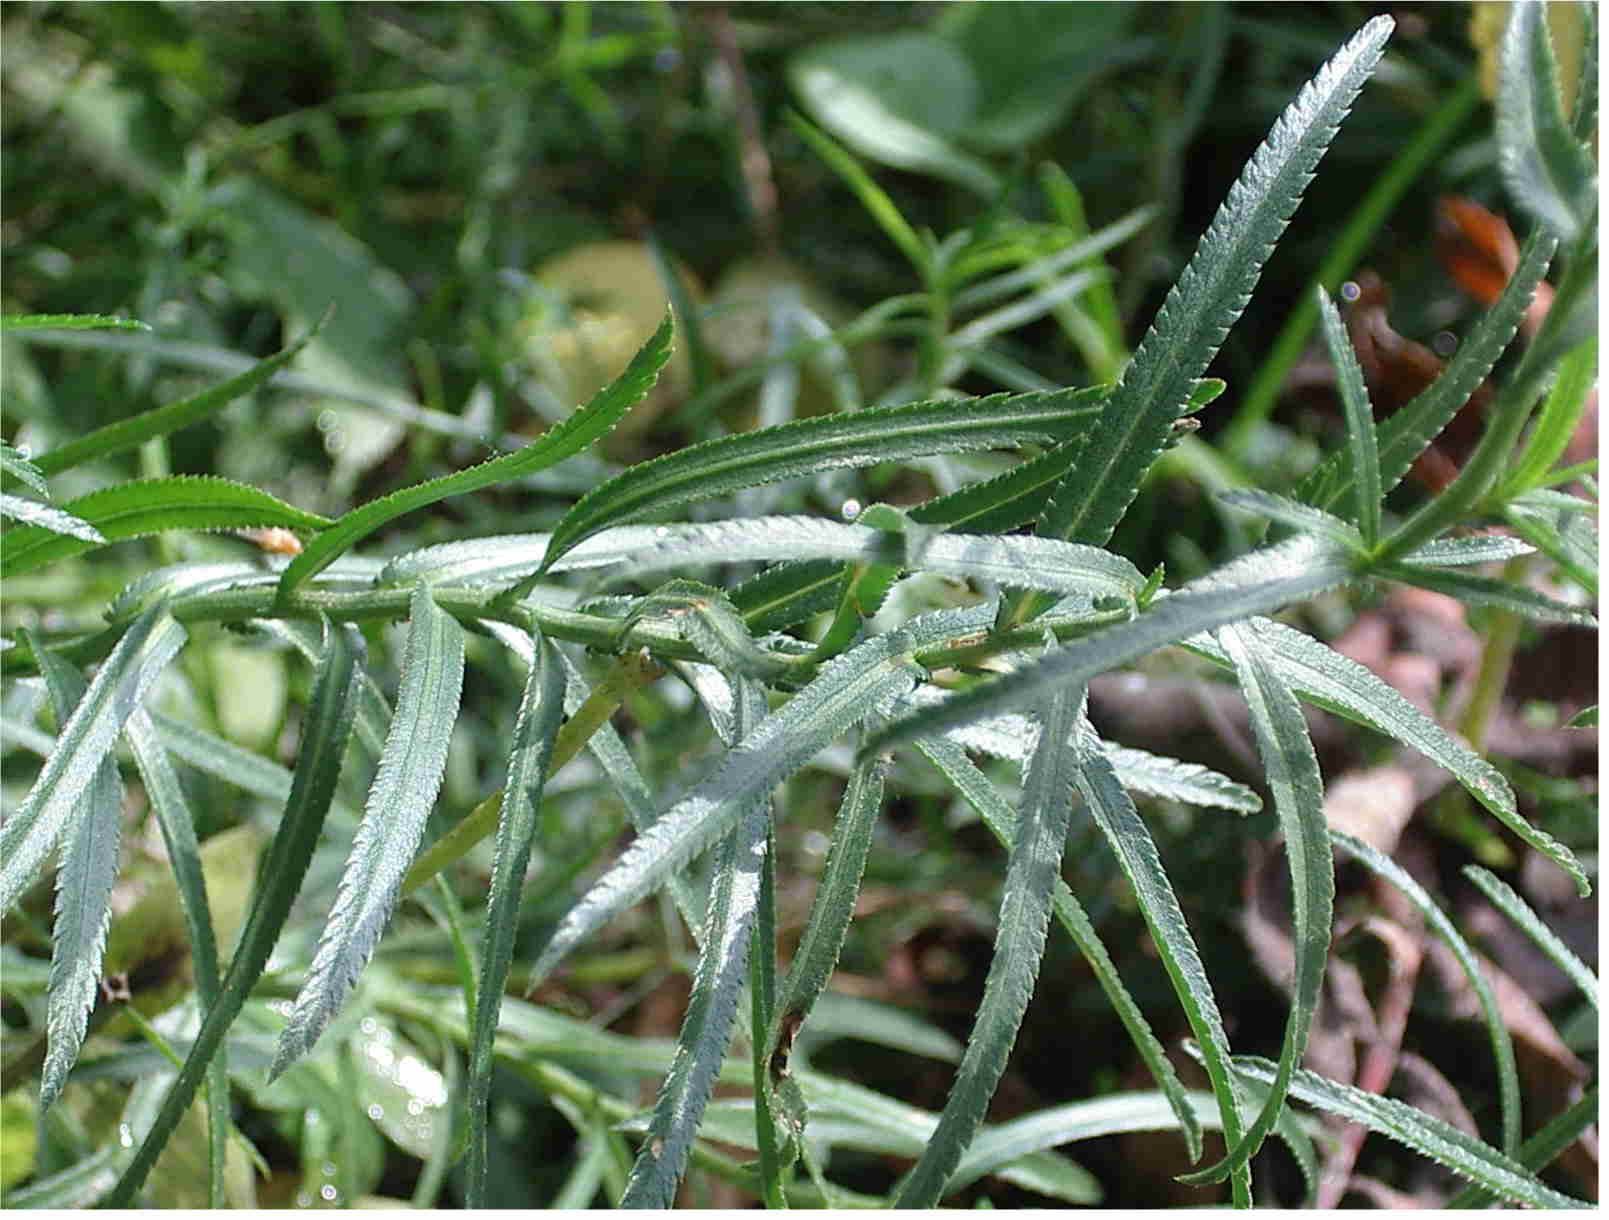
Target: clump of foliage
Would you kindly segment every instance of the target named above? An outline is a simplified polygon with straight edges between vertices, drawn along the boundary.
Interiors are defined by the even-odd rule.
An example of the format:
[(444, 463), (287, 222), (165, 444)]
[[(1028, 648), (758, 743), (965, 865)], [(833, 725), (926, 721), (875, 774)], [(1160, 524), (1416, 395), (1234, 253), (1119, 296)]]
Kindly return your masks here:
[[(1595, 1093), (1527, 1136), (1510, 1037), (1460, 931), (1386, 854), (1330, 827), (1303, 701), (1404, 743), (1441, 765), (1482, 809), (1590, 892), (1587, 866), (1524, 816), (1503, 773), (1370, 672), (1272, 614), (1331, 591), (1410, 585), (1523, 619), (1594, 626), (1581, 605), (1468, 570), (1542, 551), (1596, 597), (1593, 504), (1559, 489), (1555, 467), (1584, 408), (1596, 361), (1596, 102), (1585, 83), (1567, 117), (1539, 4), (1516, 3), (1503, 39), (1497, 131), (1504, 185), (1533, 226), (1508, 285), (1428, 390), (1379, 423), (1329, 291), (1312, 296), (1345, 411), (1347, 442), (1283, 493), (1239, 485), (1219, 501), (1263, 521), (1240, 552), (1172, 589), (1110, 546), (1159, 463), (1216, 469), (1191, 426), (1226, 385), (1206, 375), (1394, 32), (1377, 16), (1343, 43), (1289, 104), (1241, 171), (1132, 356), (1126, 356), (1100, 258), (1147, 219), (1132, 215), (1090, 234), (1065, 174), (1041, 179), (1064, 222), (1056, 232), (1006, 216), (990, 156), (1059, 120), (1020, 97), (985, 96), (911, 165), (974, 190), (994, 209), (942, 240), (908, 218), (855, 154), (886, 159), (899, 107), (851, 123), (839, 93), (883, 43), (820, 44), (793, 66), (814, 121), (794, 116), (793, 136), (845, 183), (921, 285), (838, 326), (786, 295), (772, 302), (771, 349), (750, 369), (719, 380), (709, 352), (714, 311), (682, 307), (590, 401), (497, 457), (419, 478), (445, 447), (473, 445), (495, 429), (395, 399), (376, 316), (392, 312), (387, 276), (339, 237), (248, 180), (186, 180), (173, 217), (236, 209), (239, 225), (301, 232), (312, 276), (349, 275), (329, 316), (317, 290), (266, 280), (301, 337), (226, 380), (30, 453), (6, 445), (2, 576), (36, 589), (58, 572), (87, 601), (101, 547), (175, 531), (288, 530), (287, 556), (171, 555), (104, 600), (104, 625), (37, 618), (6, 639), (6, 748), (37, 749), (42, 762), (0, 826), (0, 905), (6, 913), (7, 1089), (24, 1073), (47, 1133), (75, 1090), (117, 1112), (116, 1137), (8, 1193), (8, 1205), (134, 1204), (183, 1123), (206, 1149), (207, 1202), (242, 1199), (231, 1089), (294, 1123), (320, 1167), (303, 1188), (341, 1202), (374, 1189), (379, 1130), (422, 1162), (420, 1198), (432, 1198), (453, 1165), (468, 1206), (508, 1201), (498, 1184), (498, 1108), (537, 1094), (577, 1133), (576, 1158), (539, 1204), (670, 1206), (693, 1167), (775, 1205), (869, 1203), (928, 1208), (989, 1174), (1064, 1201), (1094, 1201), (1097, 1184), (1057, 1146), (1134, 1129), (1176, 1130), (1199, 1163), (1206, 1131), (1221, 1131), (1225, 1152), (1184, 1178), (1253, 1204), (1252, 1160), (1275, 1134), (1312, 1179), (1315, 1129), (1295, 1103), (1364, 1125), (1468, 1180), (1468, 1197), (1556, 1208), (1581, 1203), (1537, 1176), (1594, 1118)], [(1233, 1053), (1229, 1003), (1133, 794), (1250, 814), (1262, 807), (1253, 790), (1199, 764), (1125, 748), (1099, 735), (1085, 708), (1090, 680), (1174, 646), (1239, 684), (1289, 870), (1294, 966), (1278, 1058)], [(893, 795), (931, 793), (967, 805), (1006, 852), (985, 981), (963, 1050), (931, 1028), (864, 1013), (869, 1037), (927, 1046), (958, 1065), (938, 1115), (804, 1061), (854, 924), (879, 817)], [(1301, 1067), (1332, 949), (1336, 848), (1420, 902), (1481, 993), (1499, 1096), (1499, 1142)], [(383, 451), (402, 418), (419, 433), (392, 490), (326, 516), (244, 479), (161, 470), (163, 449), (322, 350), (351, 357), (301, 374), (313, 392), (365, 403)], [(986, 1123), (1056, 924), (1068, 935), (1150, 1076), (1152, 1087)], [(691, 934), (691, 994), (675, 1041), (615, 1034), (528, 996), (559, 977), (622, 969), (621, 952), (585, 953), (654, 897)], [(1082, 824), (1111, 852), (1156, 951), (1209, 1087), (1187, 1090), (1064, 869), (1064, 850)], [(204, 690), (197, 647), (249, 672), (294, 673), (292, 766), (226, 739), (158, 693)], [(1398, 517), (1386, 497), (1498, 363), (1550, 265), (1561, 268), (1547, 321), (1503, 376), (1480, 442), (1450, 487)], [(125, 848), (125, 746), (168, 858), (170, 928), (119, 946), (111, 911)], [(785, 969), (778, 947), (779, 842), (812, 801), (809, 765), (827, 754), (843, 777), (808, 918)], [(690, 417), (711, 421), (708, 438), (616, 469), (587, 454), (651, 392), (678, 341), (690, 351)], [(447, 502), (471, 525), (514, 486), (573, 499), (542, 531), (454, 529), (380, 557), (369, 545), (408, 513)], [(1095, 385), (1048, 384), (995, 340), (1049, 316), (1067, 325)], [(589, 89), (585, 6), (565, 6), (549, 71), (605, 117), (610, 103)], [(865, 406), (849, 348), (916, 336), (906, 380)], [(1500, 881), (1477, 869), (1477, 883), (1596, 1000), (1595, 978)], [(834, 1179), (834, 1149), (906, 1157), (910, 1167), (877, 1196)], [(259, 840), (216, 833), (237, 820), (265, 831), (248, 907), (223, 918), (224, 846), (251, 862)], [(121, 318), (10, 315), (7, 337), (117, 334)], [(788, 480), (843, 508), (843, 519), (774, 510)], [(828, 384), (832, 410), (790, 419), (802, 368)], [(727, 433), (720, 405), (759, 384), (759, 426)], [(498, 774), (464, 776), (465, 733), (491, 743)], [(364, 484), (357, 439), (334, 448), (343, 494)], [(636, 756), (613, 721), (622, 708), (656, 732)], [(136, 452), (143, 474), (97, 486), (91, 475)], [(942, 492), (912, 503), (902, 472), (928, 470)], [(264, 805), (262, 819), (220, 817), (239, 792)], [(102, 978), (123, 972), (133, 1004), (102, 999)], [(973, 374), (1011, 388), (979, 397), (956, 391)], [(431, 921), (387, 928), (410, 901)], [(332, 136), (333, 111), (307, 123), (313, 141)], [(634, 1091), (645, 1076), (661, 1082), (650, 1111)], [(500, 364), (491, 329), (470, 337)], [(484, 900), (452, 878), (484, 877)]]

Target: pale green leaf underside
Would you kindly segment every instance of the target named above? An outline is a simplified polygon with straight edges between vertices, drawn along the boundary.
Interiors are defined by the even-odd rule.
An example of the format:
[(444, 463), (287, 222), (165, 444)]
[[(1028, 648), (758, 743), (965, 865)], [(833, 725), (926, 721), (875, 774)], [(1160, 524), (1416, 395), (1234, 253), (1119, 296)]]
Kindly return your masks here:
[(320, 937), (308, 975), (282, 1033), (270, 1076), (275, 1078), (310, 1048), (345, 1000), (372, 953), (399, 897), (401, 880), (413, 858), (443, 776), (447, 751), (461, 693), (464, 659), (463, 629), (420, 588), (413, 596), (398, 704), (330, 916)]
[(91, 544), (103, 544), (108, 540), (90, 523), (66, 511), (7, 493), (0, 493), (0, 516), (53, 533), (69, 536)]

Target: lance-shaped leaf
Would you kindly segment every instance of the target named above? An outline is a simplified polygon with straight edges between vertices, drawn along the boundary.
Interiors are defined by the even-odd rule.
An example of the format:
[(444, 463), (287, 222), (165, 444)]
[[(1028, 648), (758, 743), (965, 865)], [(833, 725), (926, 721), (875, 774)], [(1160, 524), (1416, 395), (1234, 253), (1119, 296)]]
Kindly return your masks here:
[(163, 436), (196, 423), (266, 382), (300, 353), (324, 325), (322, 320), (305, 335), (280, 352), (257, 363), (248, 370), (222, 383), (178, 402), (155, 408), (105, 426), (44, 453), (37, 460), (38, 470), (48, 475), (134, 448), (153, 438)]
[[(1402, 695), (1364, 667), (1297, 630), (1270, 620), (1258, 619), (1252, 624), (1267, 643), (1269, 660), (1290, 687), (1305, 701), (1386, 734), (1419, 751), (1452, 774), (1467, 791), (1514, 833), (1570, 873), (1583, 897), (1591, 890), (1582, 866), (1570, 850), (1518, 815), (1513, 791), (1502, 774), (1407, 701)], [(1184, 646), (1227, 667), (1230, 663), (1222, 648), (1207, 635), (1199, 635), (1184, 641)]]
[(1068, 743), (1084, 697), (1082, 687), (1064, 687), (1040, 708), (1040, 738), (1024, 782), (1022, 807), (1007, 866), (993, 956), (972, 1033), (938, 1126), (896, 1195), (895, 1206), (905, 1208), (936, 1206), (983, 1121), (1004, 1069), (1037, 979), (1073, 806), (1075, 778), (1082, 759)]
[(1218, 634), (1232, 660), (1249, 708), (1264, 769), (1284, 836), (1292, 887), (1294, 967), (1291, 1004), (1277, 1074), (1260, 1111), (1242, 1138), (1217, 1165), (1181, 1179), (1192, 1184), (1219, 1181), (1251, 1160), (1283, 1110), (1290, 1078), (1305, 1052), (1328, 958), (1335, 888), (1333, 858), (1327, 835), (1322, 778), (1299, 704), (1268, 660), (1265, 647), (1250, 627), (1229, 626)]
[(1143, 476), (1160, 454), (1191, 391), (1248, 301), (1261, 269), (1298, 204), (1318, 162), (1379, 59), (1395, 24), (1388, 16), (1373, 18), (1326, 63), (1283, 113), (1235, 183), (1106, 404), (1101, 423), (1040, 518), (1039, 534), (1097, 545), (1105, 543), (1135, 495)]
[[(661, 1087), (650, 1124), (619, 1205), (663, 1209), (671, 1207), (706, 1106), (723, 1067), (742, 988), (748, 976), (751, 932), (756, 918), (768, 846), (771, 810), (764, 793), (752, 798), (736, 826), (721, 845), (710, 890), (701, 951), (674, 1058)], [(734, 731), (744, 737), (753, 732), (765, 704), (759, 690), (736, 678)]]
[(263, 862), (251, 907), (215, 1002), (208, 1010), (181, 1072), (162, 1101), (160, 1112), (109, 1198), (110, 1207), (129, 1206), (194, 1097), (227, 1032), (261, 974), (303, 882), (329, 808), (352, 731), (360, 687), (363, 640), (357, 628), (349, 624), (334, 628), (323, 622), (324, 647), (317, 666), (292, 785), (277, 831)]
[(1396, 580), (1444, 594), (1470, 605), (1493, 606), (1527, 619), (1589, 627), (1596, 626), (1597, 619), (1584, 608), (1567, 603), (1520, 585), (1461, 572), (1399, 563), (1378, 563), (1371, 568), (1371, 573), (1382, 579)]
[(1145, 579), (1128, 560), (1098, 548), (1033, 537), (930, 532), (916, 527), (903, 534), (877, 527), (799, 515), (662, 526), (628, 561), (637, 573), (698, 563), (785, 560), (831, 560), (862, 564), (884, 564), (1006, 586), (1042, 589), (1066, 596), (1112, 597), (1131, 602)]
[[(1208, 976), (1154, 842), (1109, 765), (1098, 753), (1093, 726), (1082, 716), (1076, 740), (1083, 759), (1076, 785), (1086, 807), (1106, 838), (1134, 894), (1142, 916), (1193, 1033), (1204, 1048), (1202, 1056), (1218, 1106), (1224, 1137), (1231, 1148), (1242, 1139), (1239, 1090), (1230, 1062), (1227, 1038)], [(1249, 1174), (1243, 1164), (1230, 1174), (1236, 1206), (1250, 1206)]]
[(371, 954), (398, 900), (402, 878), (413, 858), (444, 773), (447, 750), (461, 695), (464, 658), (463, 630), (452, 616), (439, 609), (423, 586), (413, 594), (398, 704), (330, 917), (322, 933), (309, 972), (279, 1042), (269, 1078), (275, 1078), (311, 1047), (345, 1000)]
[(1361, 840), (1332, 829), (1329, 836), (1335, 845), (1401, 891), (1424, 916), (1429, 926), (1446, 942), (1457, 958), (1481, 1006), (1497, 1069), (1504, 1149), (1512, 1154), (1518, 1146), (1521, 1127), (1520, 1089), (1512, 1040), (1492, 989), (1473, 951), (1453, 923), (1410, 874), (1392, 859)]
[(1598, 985), (1596, 976), (1580, 959), (1537, 915), (1512, 888), (1485, 869), (1470, 864), (1463, 871), (1465, 876), (1500, 910), (1512, 920), (1558, 967), (1580, 990), (1594, 1009), (1598, 1009)]
[(1556, 65), (1544, 16), (1544, 5), (1536, 0), (1520, 0), (1512, 5), (1501, 48), (1497, 119), (1500, 168), (1508, 191), (1521, 206), (1567, 242), (1574, 241), (1598, 211), (1596, 175), (1590, 155), (1571, 130), (1562, 108)]
[[(71, 514), (95, 527), (108, 543), (174, 530), (220, 530), (244, 527), (275, 526), (304, 530), (320, 528), (329, 523), (327, 519), (291, 506), (254, 487), (226, 479), (207, 476), (176, 476), (123, 483), (78, 498), (62, 506)], [(0, 561), (0, 575), (13, 576), (96, 548), (96, 543), (51, 531), (35, 524), (9, 531)]]
[(1095, 423), (1105, 389), (1098, 388), (927, 402), (803, 420), (777, 427), (710, 440), (632, 467), (581, 498), (555, 529), (543, 566), (549, 567), (577, 543), (611, 525), (634, 521), (654, 512), (756, 486), (831, 469), (862, 467), (920, 457), (1061, 442)]
[[(1545, 1186), (1519, 1163), (1449, 1123), (1399, 1101), (1336, 1082), (1299, 1068), (1292, 1077), (1290, 1092), (1297, 1099), (1397, 1141), (1507, 1200), (1535, 1208), (1587, 1208), (1588, 1204)], [(1234, 1062), (1236, 1072), (1256, 1082), (1270, 1082), (1278, 1072), (1275, 1064), (1255, 1056), (1236, 1056)]]
[(465, 494), (546, 469), (579, 452), (608, 433), (652, 388), (672, 349), (673, 324), (670, 313), (617, 379), (599, 391), (586, 405), (522, 449), (489, 460), (477, 466), (403, 489), (352, 510), (314, 538), (283, 572), (279, 586), (281, 599), (290, 595), (301, 583), (323, 569), (356, 543), (396, 517), (453, 496)]
[(1328, 292), (1320, 285), (1315, 288), (1324, 339), (1335, 371), (1337, 384), (1344, 407), (1357, 504), (1351, 520), (1355, 521), (1365, 547), (1372, 548), (1379, 539), (1382, 495), (1378, 450), (1372, 410), (1358, 357), (1338, 311)]
[(153, 680), (184, 644), (186, 632), (159, 606), (145, 613), (127, 629), (58, 734), (56, 747), (21, 804), (0, 827), (0, 911), (8, 912), (32, 881), (61, 836), (130, 715), (140, 703)]
[(791, 1038), (808, 1017), (837, 966), (859, 893), (876, 819), (882, 803), (888, 760), (875, 758), (856, 767), (850, 775), (834, 821), (834, 831), (804, 931), (778, 995), (770, 1027), (764, 1033), (765, 1059), (772, 1075), (785, 1071), (786, 1051), (782, 1060), (775, 1058), (786, 1028)]
[(1286, 497), (1255, 489), (1237, 489), (1218, 494), (1218, 499), (1229, 506), (1270, 519), (1300, 531), (1317, 533), (1353, 551), (1361, 553), (1366, 550), (1363, 533), (1348, 521)]
[(1403, 557), (1401, 563), (1439, 567), (1471, 566), (1500, 562), (1535, 552), (1534, 548), (1522, 540), (1499, 534), (1483, 534), (1471, 536), (1437, 539)]
[[(1561, 1153), (1577, 1141), (1583, 1133), (1597, 1124), (1599, 1116), (1599, 1085), (1595, 1082), (1577, 1101), (1559, 1113), (1521, 1145), (1514, 1159), (1528, 1170), (1539, 1171), (1549, 1165)], [(1491, 1198), (1490, 1193), (1471, 1184), (1447, 1201), (1446, 1209), (1455, 1211), (1478, 1207)]]
[(731, 749), (716, 770), (657, 818), (563, 918), (531, 970), (533, 986), (587, 935), (647, 894), (733, 826), (751, 800), (774, 787), (843, 732), (884, 703), (910, 691), (919, 674), (912, 656), (921, 647), (978, 624), (979, 615), (962, 611), (920, 616), (901, 630), (877, 636), (822, 667), (814, 680)]
[(71, 513), (15, 495), (0, 492), (0, 516), (53, 533), (61, 534), (93, 544), (104, 544), (107, 540), (94, 526)]
[(21, 331), (40, 329), (75, 330), (108, 329), (122, 329), (148, 331), (152, 329), (149, 325), (139, 320), (117, 316), (89, 314), (0, 314), (0, 332)]
[(497, 1024), (512, 958), (522, 886), (535, 837), (541, 796), (563, 710), (565, 675), (554, 645), (539, 636), (516, 723), (499, 819), (485, 919), (469, 1073), (469, 1158), (466, 1196), (469, 1207), (483, 1207), (487, 1164), (487, 1122)]
[[(108, 755), (99, 764), (68, 832), (57, 877), (47, 1009), (47, 1051), (40, 1082), (39, 1110), (47, 1109), (58, 1096), (85, 1038), (90, 1011), (96, 1002), (111, 913), (110, 898), (117, 871), (120, 833), (121, 787), (115, 761)], [(66, 724), (87, 690), (80, 673), (32, 639), (35, 655), (39, 657), (58, 723)]]
[[(1201, 1156), (1201, 1126), (1187, 1101), (1178, 1077), (1150, 1026), (1129, 993), (1088, 916), (1064, 881), (1057, 877), (1051, 907), (1057, 919), (1084, 956), (1151, 1075), (1168, 1100), (1193, 1161)], [(1016, 811), (953, 739), (930, 737), (918, 739), (915, 747), (944, 775), (980, 816), (997, 840), (1007, 847), (1016, 839)]]
[(1003, 678), (984, 683), (941, 704), (899, 720), (873, 737), (863, 750), (875, 750), (912, 737), (934, 733), (1028, 703), (1056, 686), (1081, 682), (1205, 630), (1273, 610), (1342, 582), (1351, 574), (1348, 554), (1331, 543), (1306, 535), (1248, 555), (1166, 597), (1157, 597), (1146, 611), (1131, 620), (1072, 643), (1031, 662)]
[(0, 473), (6, 480), (15, 479), (23, 483), (41, 497), (49, 496), (48, 487), (43, 474), (35, 464), (20, 451), (9, 444), (0, 440)]

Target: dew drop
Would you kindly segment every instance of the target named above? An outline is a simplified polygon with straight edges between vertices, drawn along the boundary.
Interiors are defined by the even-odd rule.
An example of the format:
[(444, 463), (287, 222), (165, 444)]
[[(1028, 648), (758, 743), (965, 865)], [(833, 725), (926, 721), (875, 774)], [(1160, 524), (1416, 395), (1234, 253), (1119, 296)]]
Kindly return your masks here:
[(334, 1163), (326, 1162), (321, 1165), (321, 1173), (327, 1177), (334, 1177), (337, 1172), (337, 1167)]
[(319, 412), (316, 423), (319, 430), (325, 432), (333, 430), (338, 425), (338, 417), (332, 409), (324, 409)]
[(1341, 286), (1339, 294), (1343, 302), (1350, 303), (1357, 301), (1361, 296), (1361, 287), (1354, 281), (1346, 281)]
[(330, 1184), (325, 1184), (320, 1189), (320, 1197), (327, 1202), (334, 1202), (338, 1197), (339, 1192), (336, 1187)]
[(338, 454), (346, 447), (346, 436), (344, 432), (332, 430), (325, 435), (325, 449), (332, 454)]
[(666, 525), (657, 526), (654, 532), (656, 538), (668, 538), (670, 533), (669, 529)]
[(31, 447), (26, 444), (16, 446), (16, 451), (22, 460), (27, 460), (31, 458)]
[(378, 1122), (382, 1120), (384, 1116), (384, 1108), (377, 1103), (371, 1103), (367, 1108), (366, 1112), (368, 1117), (373, 1121)]
[(118, 1129), (118, 1137), (120, 1146), (125, 1148), (132, 1147), (133, 1143), (133, 1138), (130, 1126), (126, 1123), (121, 1123)]
[(1444, 359), (1451, 357), (1457, 349), (1458, 343), (1458, 338), (1453, 332), (1444, 330), (1439, 332), (1432, 338), (1431, 345), (1432, 349), (1436, 354)]
[(303, 1208), (308, 1208), (312, 1206), (313, 1199), (306, 1191), (297, 1193), (295, 1200), (296, 1207)]
[(841, 509), (841, 514), (846, 521), (854, 521), (862, 511), (862, 506), (858, 499), (850, 498), (843, 502)]
[(364, 1017), (360, 1024), (360, 1029), (362, 1033), (369, 1035), (375, 1034), (379, 1028), (378, 1022), (373, 1017)]

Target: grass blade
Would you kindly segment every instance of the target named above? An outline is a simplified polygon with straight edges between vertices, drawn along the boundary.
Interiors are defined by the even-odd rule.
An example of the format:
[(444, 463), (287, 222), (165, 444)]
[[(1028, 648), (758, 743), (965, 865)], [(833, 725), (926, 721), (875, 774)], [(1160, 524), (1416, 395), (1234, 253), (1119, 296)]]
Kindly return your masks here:
[(487, 1118), (498, 1017), (512, 959), (521, 890), (535, 837), (542, 790), (562, 714), (565, 676), (554, 645), (539, 637), (517, 719), (500, 814), (482, 942), (478, 999), (475, 1005), (468, 1088), (469, 1158), (465, 1204), (473, 1209), (484, 1206), (487, 1165)]
[(193, 396), (105, 426), (46, 452), (34, 460), (40, 471), (49, 475), (135, 448), (147, 441), (193, 425), (263, 384), (294, 359), (324, 325), (323, 319), (305, 335), (280, 352), (257, 363), (247, 371)]
[(1075, 778), (1081, 759), (1068, 742), (1085, 694), (1081, 687), (1064, 687), (1040, 707), (1040, 738), (1024, 782), (1023, 803), (1007, 866), (993, 956), (973, 1030), (939, 1123), (923, 1153), (899, 1189), (893, 1205), (900, 1208), (933, 1207), (944, 1196), (948, 1182), (984, 1120), (1032, 994), (1043, 954), (1052, 903), (1073, 806)]
[(1260, 755), (1284, 836), (1292, 886), (1294, 969), (1291, 1004), (1276, 1077), (1258, 1115), (1242, 1138), (1217, 1165), (1180, 1179), (1191, 1184), (1219, 1181), (1244, 1165), (1256, 1154), (1284, 1107), (1290, 1078), (1305, 1051), (1328, 960), (1335, 892), (1333, 858), (1327, 835), (1322, 779), (1300, 706), (1269, 660), (1264, 646), (1251, 627), (1229, 626), (1218, 634), (1233, 662), (1250, 711)]
[(309, 973), (282, 1032), (269, 1075), (273, 1080), (309, 1049), (344, 1002), (396, 906), (403, 876), (416, 853), (426, 820), (442, 780), (450, 737), (461, 694), (464, 658), (463, 630), (454, 618), (438, 608), (422, 585), (413, 596), (398, 704), (330, 917), (321, 935)]
[(9, 912), (61, 838), (81, 798), (85, 795), (127, 720), (143, 699), (153, 680), (182, 647), (187, 633), (161, 606), (146, 612), (127, 629), (58, 734), (56, 747), (22, 803), (0, 828), (0, 911)]
[(261, 974), (301, 886), (330, 806), (355, 717), (361, 676), (362, 636), (351, 624), (334, 627), (324, 621), (324, 651), (318, 662), (291, 790), (277, 832), (260, 869), (257, 891), (215, 1004), (209, 1008), (182, 1071), (164, 1099), (157, 1118), (108, 1199), (108, 1206), (128, 1208), (194, 1097), (227, 1032)]
[(668, 313), (657, 331), (641, 348), (618, 378), (598, 392), (585, 406), (517, 452), (502, 455), (465, 470), (406, 488), (365, 504), (349, 512), (313, 538), (281, 575), (279, 597), (287, 598), (302, 582), (319, 572), (363, 538), (398, 516), (450, 497), (465, 494), (546, 469), (578, 453), (609, 432), (653, 386), (672, 349), (673, 323)]

